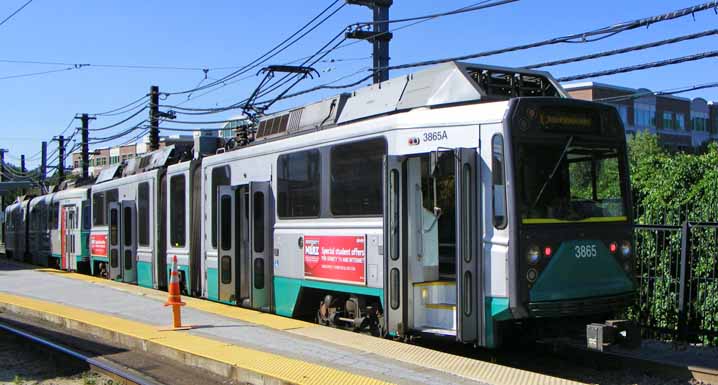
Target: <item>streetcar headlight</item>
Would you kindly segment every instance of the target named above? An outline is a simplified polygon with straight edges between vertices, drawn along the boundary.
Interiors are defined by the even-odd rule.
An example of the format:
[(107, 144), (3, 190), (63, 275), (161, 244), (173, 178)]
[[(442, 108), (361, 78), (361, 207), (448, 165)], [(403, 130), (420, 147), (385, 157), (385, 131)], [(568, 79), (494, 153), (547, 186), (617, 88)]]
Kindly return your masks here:
[(527, 272), (527, 280), (532, 283), (537, 280), (538, 272), (536, 269), (532, 268), (530, 268)]
[(541, 253), (539, 247), (535, 245), (533, 245), (529, 247), (527, 254), (527, 260), (530, 265), (535, 265), (539, 262), (541, 257)]
[(628, 257), (631, 253), (632, 251), (631, 244), (629, 241), (625, 240), (621, 242), (621, 253), (623, 256), (624, 257)]

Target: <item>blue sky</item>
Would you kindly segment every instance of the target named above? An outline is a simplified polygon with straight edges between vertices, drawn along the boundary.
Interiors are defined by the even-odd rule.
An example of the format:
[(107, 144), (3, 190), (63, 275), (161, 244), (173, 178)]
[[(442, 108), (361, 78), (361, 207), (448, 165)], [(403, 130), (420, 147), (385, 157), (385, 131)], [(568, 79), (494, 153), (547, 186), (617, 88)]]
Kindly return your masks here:
[[(238, 67), (252, 60), (295, 30), (329, 4), (329, 0), (280, 1), (210, 0), (141, 1), (36, 0), (0, 28), (0, 60), (44, 61), (74, 63), (177, 66), (203, 68)], [(698, 4), (705, 0), (613, 0), (591, 1), (565, 0), (522, 0), (502, 7), (433, 20), (396, 32), (391, 43), (391, 64), (454, 56), (509, 46), (592, 29)], [(75, 113), (105, 111), (125, 104), (147, 93), (150, 85), (157, 84), (162, 92), (190, 89), (204, 78), (203, 71), (153, 70), (95, 68), (91, 66), (38, 76), (0, 80), (0, 103), (2, 115), (0, 126), (0, 147), (10, 149), (9, 162), (24, 152), (29, 157), (39, 151), (41, 142), (64, 130)], [(595, 43), (560, 45), (483, 58), (475, 61), (494, 65), (516, 66), (606, 50), (716, 28), (718, 17), (712, 10), (689, 17), (628, 32)], [(716, 81), (717, 58), (662, 68), (594, 79), (600, 82), (659, 90)], [(557, 77), (635, 64), (715, 50), (717, 36), (614, 57), (548, 68)], [(371, 19), (371, 11), (361, 6), (346, 6), (321, 27), (267, 64), (282, 64), (312, 53), (348, 24)], [(370, 44), (359, 42), (332, 53), (326, 58), (343, 60), (317, 64), (322, 78), (297, 85), (296, 91), (328, 82), (371, 66)], [(189, 101), (185, 95), (173, 96), (163, 103), (182, 103), (186, 107), (216, 107), (238, 102), (250, 94), (260, 79), (253, 77)], [(407, 17), (462, 7), (478, 1), (395, 0), (391, 10), (391, 18)], [(0, 63), (0, 77), (67, 68), (62, 66)], [(279, 103), (275, 110), (317, 99), (335, 92), (326, 91)], [(27, 0), (5, 0), (0, 3), (0, 20), (23, 4)], [(708, 89), (682, 95), (718, 101), (718, 89)], [(95, 127), (109, 125), (125, 117), (101, 117), (91, 123)], [(210, 69), (208, 76), (215, 79), (229, 73), (231, 69)], [(230, 112), (201, 118), (219, 120), (238, 114)], [(364, 76), (363, 72), (338, 83), (352, 82)], [(120, 132), (125, 125), (101, 134)], [(40, 160), (27, 161), (34, 168)]]

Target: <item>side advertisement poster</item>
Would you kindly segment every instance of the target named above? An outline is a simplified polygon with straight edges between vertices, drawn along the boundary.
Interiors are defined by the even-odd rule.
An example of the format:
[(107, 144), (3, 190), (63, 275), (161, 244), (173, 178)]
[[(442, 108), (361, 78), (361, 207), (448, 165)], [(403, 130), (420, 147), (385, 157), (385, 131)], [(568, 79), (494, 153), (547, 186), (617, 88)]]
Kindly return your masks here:
[(107, 256), (107, 234), (92, 234), (90, 238), (90, 247), (91, 255), (100, 256)]
[(366, 236), (304, 236), (304, 278), (365, 285), (366, 283)]

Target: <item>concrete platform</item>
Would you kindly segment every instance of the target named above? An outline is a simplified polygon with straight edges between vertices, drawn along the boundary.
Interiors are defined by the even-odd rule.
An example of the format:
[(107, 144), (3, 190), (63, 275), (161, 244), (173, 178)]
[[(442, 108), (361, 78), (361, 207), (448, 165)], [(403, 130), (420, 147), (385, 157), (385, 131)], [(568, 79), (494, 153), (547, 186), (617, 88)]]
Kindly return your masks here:
[(198, 328), (185, 332), (159, 332), (171, 319), (170, 310), (162, 305), (166, 298), (166, 293), (83, 275), (48, 269), (37, 269), (0, 259), (0, 310), (19, 316), (49, 321), (63, 328), (81, 330), (118, 346), (124, 346), (173, 359), (189, 366), (201, 367), (214, 373), (243, 382), (255, 384), (491, 384), (577, 384), (575, 382), (449, 354), (411, 345), (330, 328), (273, 315), (192, 298), (184, 298), (188, 305), (183, 308), (183, 321)]

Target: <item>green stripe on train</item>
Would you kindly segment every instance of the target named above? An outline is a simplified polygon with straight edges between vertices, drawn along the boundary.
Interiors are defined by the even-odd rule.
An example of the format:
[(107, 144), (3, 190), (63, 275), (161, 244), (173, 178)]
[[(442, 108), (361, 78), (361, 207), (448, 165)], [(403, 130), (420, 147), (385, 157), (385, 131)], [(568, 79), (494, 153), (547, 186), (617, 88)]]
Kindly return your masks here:
[(149, 288), (153, 288), (153, 284), (152, 263), (143, 261), (137, 261), (137, 282), (139, 286)]
[(304, 287), (331, 291), (373, 296), (380, 298), (383, 306), (383, 289), (379, 288), (372, 288), (364, 286), (358, 286), (328, 282), (296, 279), (281, 277), (274, 277), (274, 292), (276, 313), (280, 315), (291, 317), (301, 288)]

